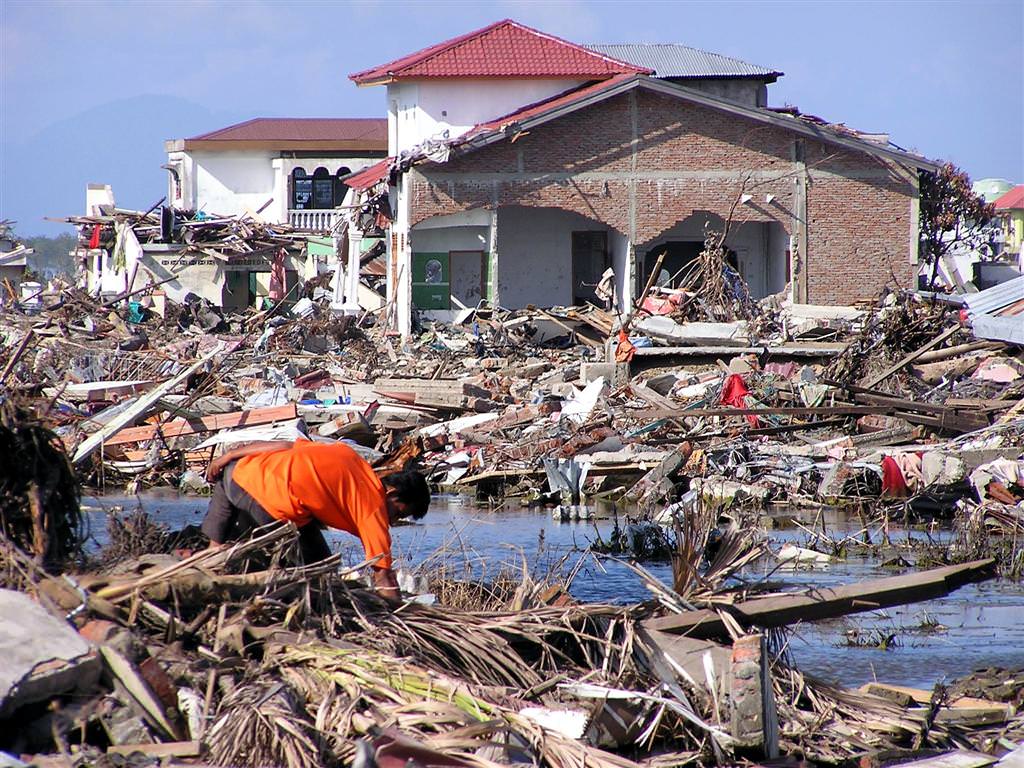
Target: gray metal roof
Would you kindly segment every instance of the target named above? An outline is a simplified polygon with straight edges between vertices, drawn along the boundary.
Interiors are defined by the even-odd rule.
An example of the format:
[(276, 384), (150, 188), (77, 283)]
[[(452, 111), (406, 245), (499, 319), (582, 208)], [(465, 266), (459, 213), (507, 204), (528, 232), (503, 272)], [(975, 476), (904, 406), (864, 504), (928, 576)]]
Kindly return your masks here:
[(622, 61), (654, 70), (657, 78), (736, 77), (775, 79), (784, 73), (729, 57), (678, 44), (589, 44), (587, 48)]
[(1010, 304), (1024, 299), (1024, 276), (1021, 276), (974, 294), (966, 294), (964, 297), (971, 315), (991, 314)]

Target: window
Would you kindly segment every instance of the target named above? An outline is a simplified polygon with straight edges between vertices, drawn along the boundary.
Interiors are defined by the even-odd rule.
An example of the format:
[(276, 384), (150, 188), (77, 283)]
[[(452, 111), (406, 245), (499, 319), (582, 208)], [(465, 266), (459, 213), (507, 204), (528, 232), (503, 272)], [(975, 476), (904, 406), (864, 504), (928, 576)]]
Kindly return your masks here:
[(313, 178), (313, 203), (312, 208), (317, 209), (326, 209), (333, 208), (333, 181), (329, 172), (324, 167), (320, 167), (315, 170)]
[(292, 170), (291, 207), (296, 210), (315, 209), (319, 210), (336, 208), (341, 205), (349, 187), (340, 179), (352, 172), (348, 167), (341, 167), (332, 175), (330, 171), (323, 167), (316, 168), (311, 177), (302, 167)]
[(303, 209), (312, 208), (313, 188), (313, 179), (308, 177), (305, 170), (300, 167), (294, 169), (292, 173), (292, 207), (295, 209)]

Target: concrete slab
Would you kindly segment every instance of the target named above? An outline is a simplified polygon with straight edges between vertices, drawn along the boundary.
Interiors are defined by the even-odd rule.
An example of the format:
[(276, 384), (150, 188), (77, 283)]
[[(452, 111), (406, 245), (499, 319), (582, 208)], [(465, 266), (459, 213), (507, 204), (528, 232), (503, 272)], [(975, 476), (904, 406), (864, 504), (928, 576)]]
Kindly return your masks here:
[(87, 690), (97, 683), (101, 668), (99, 657), (86, 641), (68, 624), (52, 615), (25, 594), (10, 590), (0, 590), (0, 643), (0, 656), (4, 661), (0, 666), (0, 718), (8, 716), (22, 706), (75, 690)]

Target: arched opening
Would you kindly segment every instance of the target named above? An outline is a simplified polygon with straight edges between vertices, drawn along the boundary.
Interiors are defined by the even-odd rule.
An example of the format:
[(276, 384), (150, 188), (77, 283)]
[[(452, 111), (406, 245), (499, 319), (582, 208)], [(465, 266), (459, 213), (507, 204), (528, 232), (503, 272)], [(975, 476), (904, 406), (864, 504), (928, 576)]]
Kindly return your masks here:
[(312, 184), (312, 208), (317, 209), (329, 209), (334, 207), (334, 183), (330, 173), (327, 169), (321, 166), (314, 170)]
[(313, 187), (313, 179), (307, 176), (305, 169), (301, 167), (296, 167), (291, 174), (291, 184), (292, 208), (301, 210), (310, 208), (312, 207)]
[[(752, 298), (757, 299), (782, 291), (789, 279), (789, 239), (785, 228), (778, 221), (762, 222), (733, 223), (725, 242), (727, 264), (743, 278)], [(642, 288), (648, 281), (661, 255), (661, 262), (653, 284), (668, 288), (676, 288), (685, 283), (690, 269), (703, 249), (706, 236), (723, 232), (725, 224), (721, 216), (708, 211), (694, 211), (691, 215), (662, 232), (659, 236), (637, 247), (638, 265), (638, 285)]]
[[(547, 307), (595, 304), (600, 309), (623, 309), (630, 273), (628, 240), (622, 233), (602, 222), (562, 208), (515, 206), (503, 206), (495, 213), (484, 207), (416, 222), (410, 234), (413, 307), (433, 313), (455, 312), (485, 300), (513, 310), (531, 305)], [(610, 277), (604, 280), (604, 290), (597, 289), (610, 269)]]
[[(582, 306), (592, 304), (600, 308), (623, 308), (630, 268), (628, 238), (606, 223), (565, 209), (516, 206), (506, 206), (498, 209), (497, 246), (500, 262), (497, 269), (497, 289), (503, 307), (521, 308), (531, 304), (539, 306)], [(614, 277), (604, 284), (614, 286), (614, 304), (608, 291), (598, 288), (609, 269)]]
[(342, 180), (345, 177), (352, 173), (348, 167), (344, 166), (336, 171), (334, 178), (334, 188), (333, 192), (334, 208), (343, 203), (348, 187)]

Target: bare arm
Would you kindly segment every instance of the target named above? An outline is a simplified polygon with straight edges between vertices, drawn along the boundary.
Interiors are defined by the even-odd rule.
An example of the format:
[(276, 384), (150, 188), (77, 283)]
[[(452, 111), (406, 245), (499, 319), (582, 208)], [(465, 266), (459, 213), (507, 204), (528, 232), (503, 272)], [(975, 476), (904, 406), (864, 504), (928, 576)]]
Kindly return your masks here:
[(206, 479), (211, 482), (217, 478), (228, 464), (241, 458), (252, 455), (284, 450), (292, 447), (293, 443), (282, 441), (262, 441), (250, 443), (241, 447), (233, 449), (212, 460), (207, 468)]
[(374, 567), (372, 570), (373, 583), (375, 591), (388, 602), (396, 605), (402, 602), (401, 592), (398, 585), (397, 580), (393, 572), (390, 568), (378, 568)]

